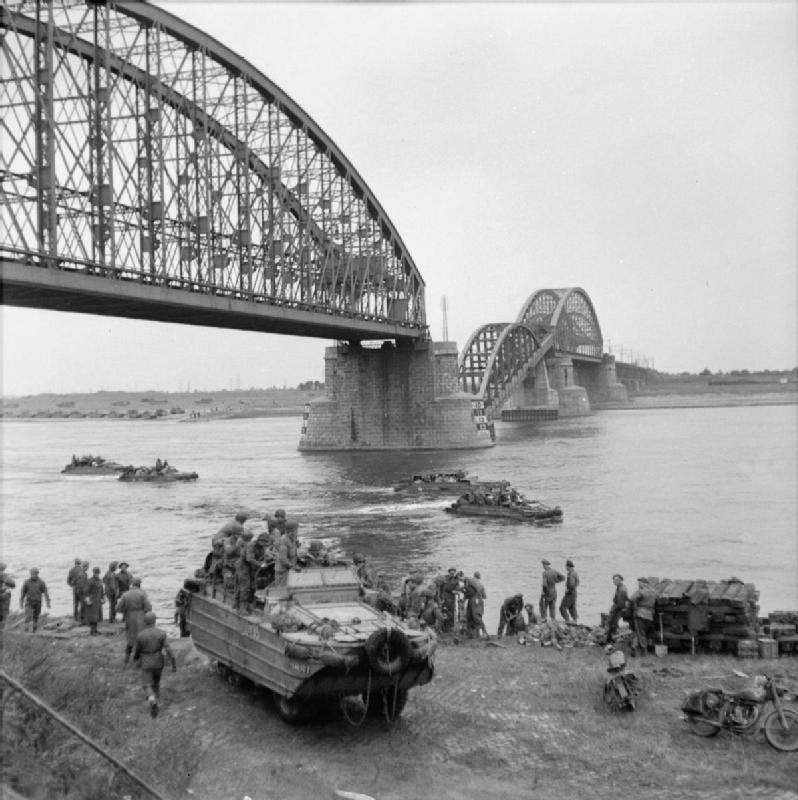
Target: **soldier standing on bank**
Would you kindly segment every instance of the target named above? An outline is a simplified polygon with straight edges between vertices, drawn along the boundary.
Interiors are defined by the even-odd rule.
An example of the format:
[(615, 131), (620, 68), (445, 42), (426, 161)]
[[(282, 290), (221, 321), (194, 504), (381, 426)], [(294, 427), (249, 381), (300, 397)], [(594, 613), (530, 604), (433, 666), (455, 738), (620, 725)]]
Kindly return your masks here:
[(541, 622), (545, 622), (548, 610), (551, 620), (555, 620), (555, 613), (557, 593), (556, 584), (565, 580), (565, 576), (560, 573), (551, 567), (551, 563), (548, 559), (543, 559), (542, 564), (544, 568), (542, 575), (542, 586), (541, 595), (539, 603)]
[(10, 614), (10, 608), (12, 597), (11, 589), (15, 588), (16, 584), (13, 578), (6, 576), (5, 571), (7, 566), (3, 563), (0, 563), (0, 635)]
[(102, 579), (105, 593), (109, 605), (108, 612), (108, 621), (113, 624), (116, 620), (116, 606), (119, 595), (119, 586), (118, 577), (116, 573), (117, 565), (117, 561), (110, 562), (108, 570)]
[(174, 654), (169, 645), (164, 631), (155, 626), (156, 616), (154, 612), (148, 610), (143, 617), (144, 628), (137, 634), (133, 655), (134, 664), (141, 666), (143, 685), (150, 708), (150, 713), (153, 718), (158, 715), (160, 694), (160, 686), (162, 671), (165, 664), (164, 653), (168, 656), (172, 666), (172, 672), (176, 672), (176, 660)]
[(79, 621), (79, 616), (80, 599), (76, 588), (76, 584), (78, 579), (82, 572), (82, 560), (79, 558), (75, 558), (74, 563), (68, 572), (66, 581), (72, 592), (73, 598), (73, 615), (74, 621)]
[(569, 559), (566, 562), (566, 567), (565, 592), (559, 608), (562, 618), (567, 622), (577, 623), (578, 617), (576, 605), (577, 595), (577, 588), (579, 584), (579, 577), (574, 568), (574, 562)]
[(615, 591), (613, 596), (608, 618), (607, 633), (607, 642), (611, 641), (614, 636), (617, 635), (619, 623), (626, 612), (629, 596), (627, 588), (623, 582), (623, 576), (617, 572), (612, 578), (615, 587)]
[(50, 608), (50, 600), (46, 584), (39, 576), (39, 568), (30, 568), (30, 577), (22, 584), (20, 599), (20, 608), (25, 608), (25, 630), (29, 631), (32, 622), (32, 632), (36, 633), (43, 598), (48, 609)]
[(94, 567), (92, 576), (88, 582), (86, 597), (86, 621), (90, 627), (90, 635), (94, 636), (98, 635), (97, 625), (102, 619), (102, 606), (104, 599), (104, 590), (103, 583), (100, 576), (101, 571), (99, 567)]

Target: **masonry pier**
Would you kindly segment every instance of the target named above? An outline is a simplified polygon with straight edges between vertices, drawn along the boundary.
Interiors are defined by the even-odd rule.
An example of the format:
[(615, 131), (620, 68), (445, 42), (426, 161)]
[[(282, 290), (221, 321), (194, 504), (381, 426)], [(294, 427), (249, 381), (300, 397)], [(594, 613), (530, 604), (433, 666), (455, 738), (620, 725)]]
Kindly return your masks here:
[(311, 402), (305, 408), (299, 451), (351, 450), (446, 449), (484, 448), (493, 445), (492, 429), (484, 415), (481, 400), (461, 391), (458, 380), (458, 350), (455, 342), (384, 342), (378, 349), (351, 343), (327, 348), (325, 355), (325, 397)]

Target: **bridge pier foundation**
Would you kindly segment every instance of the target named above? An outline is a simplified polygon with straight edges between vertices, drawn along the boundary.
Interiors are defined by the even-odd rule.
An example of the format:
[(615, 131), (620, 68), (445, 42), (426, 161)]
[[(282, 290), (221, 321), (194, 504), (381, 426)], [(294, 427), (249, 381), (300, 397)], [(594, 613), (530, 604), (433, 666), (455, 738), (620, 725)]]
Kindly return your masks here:
[(627, 388), (618, 380), (614, 355), (604, 354), (601, 364), (591, 365), (581, 365), (576, 380), (587, 389), (589, 399), (591, 404), (615, 403), (628, 403), (628, 395)]
[(574, 366), (571, 357), (559, 356), (549, 359), (549, 377), (553, 388), (557, 391), (558, 401), (559, 417), (570, 417), (588, 415), (591, 410), (587, 391), (584, 387), (574, 384)]
[(454, 449), (490, 447), (493, 443), (490, 429), (484, 419), (480, 401), (460, 390), (458, 379), (457, 348), (455, 342), (438, 342), (396, 343), (386, 342), (378, 349), (351, 344), (327, 348), (325, 355), (325, 397), (306, 405), (299, 447), (300, 451), (348, 450)]

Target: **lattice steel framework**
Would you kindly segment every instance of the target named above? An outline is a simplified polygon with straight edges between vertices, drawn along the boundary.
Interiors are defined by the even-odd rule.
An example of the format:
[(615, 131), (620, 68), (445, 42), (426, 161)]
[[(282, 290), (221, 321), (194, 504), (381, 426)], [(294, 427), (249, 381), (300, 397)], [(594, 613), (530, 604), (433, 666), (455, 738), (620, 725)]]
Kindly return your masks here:
[(516, 323), (499, 323), (482, 326), (474, 333), (466, 344), (459, 358), (460, 369), (459, 378), (463, 391), (477, 395), (483, 400), (486, 411), (499, 406), (513, 393), (518, 390), (529, 373), (545, 355), (551, 342), (551, 336), (541, 341), (528, 325)]
[(140, 2), (79, 2), (75, 0), (5, 1), (0, 11), (1, 59), (0, 251), (34, 265), (259, 302), (401, 324), (414, 336), (425, 329), (424, 282), (400, 237), (373, 194), (343, 154), (309, 116), (264, 75), (209, 36), (156, 7)]
[(591, 301), (586, 292), (582, 288), (542, 289), (532, 294), (524, 304), (516, 322), (525, 324), (537, 331), (555, 331), (554, 346), (558, 354), (575, 356), (595, 360), (601, 360), (603, 352), (603, 340), (597, 317)]
[(467, 342), (459, 357), (459, 378), (462, 389), (483, 399), (486, 411), (499, 406), (520, 387), (521, 382), (543, 357), (557, 355), (569, 355), (583, 360), (602, 361), (603, 342), (597, 318), (590, 299), (581, 288), (538, 290), (527, 299), (515, 323), (491, 323), (478, 328)]

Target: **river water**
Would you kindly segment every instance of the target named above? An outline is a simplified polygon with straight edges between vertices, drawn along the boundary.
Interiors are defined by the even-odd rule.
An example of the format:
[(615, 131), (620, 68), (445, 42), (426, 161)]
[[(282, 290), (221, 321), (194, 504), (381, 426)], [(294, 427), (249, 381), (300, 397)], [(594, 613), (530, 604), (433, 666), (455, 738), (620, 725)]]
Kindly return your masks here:
[[(203, 562), (212, 534), (241, 508), (263, 515), (283, 506), (300, 524), (300, 537), (339, 536), (347, 551), (363, 550), (371, 565), (397, 579), (416, 567), (431, 575), (450, 566), (481, 573), (487, 590), (486, 621), (494, 632), (502, 599), (518, 591), (537, 604), (542, 557), (564, 572), (565, 558), (573, 558), (581, 578), (579, 605), (582, 620), (594, 625), (614, 592), (610, 575), (619, 570), (632, 588), (638, 575), (715, 580), (736, 576), (760, 589), (762, 614), (779, 609), (798, 609), (798, 405), (602, 411), (588, 417), (537, 424), (497, 424), (497, 445), (489, 450), (410, 453), (298, 453), (300, 418), (201, 421), (49, 420), (3, 420), (0, 489), (3, 558), (19, 586), (29, 567), (38, 566), (49, 588), (55, 614), (72, 611), (65, 575), (76, 556), (106, 569), (109, 560), (128, 560), (161, 617), (171, 617), (174, 597), (184, 578)], [(461, 518), (444, 513), (447, 500), (396, 495), (391, 485), (414, 472), (460, 469), (483, 478), (507, 478), (528, 496), (564, 508), (564, 522), (546, 528), (509, 521)], [(64, 477), (59, 472), (74, 454), (90, 453), (125, 463), (152, 464), (157, 456), (200, 476), (196, 483), (132, 484), (105, 479)]]

